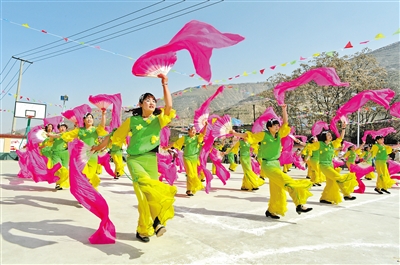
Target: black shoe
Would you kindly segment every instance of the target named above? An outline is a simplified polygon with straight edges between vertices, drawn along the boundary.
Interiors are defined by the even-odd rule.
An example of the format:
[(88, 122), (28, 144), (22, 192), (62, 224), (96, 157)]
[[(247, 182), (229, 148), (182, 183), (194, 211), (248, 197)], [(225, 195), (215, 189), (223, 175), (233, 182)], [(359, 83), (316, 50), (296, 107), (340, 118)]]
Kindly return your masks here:
[(205, 179), (201, 179), (201, 182), (205, 182)]
[(320, 200), (320, 203), (328, 204), (332, 204), (332, 202), (325, 200)]
[(230, 168), (228, 168), (229, 171), (233, 172), (235, 171)]
[(280, 219), (280, 217), (276, 215), (274, 215), (267, 210), (265, 213), (266, 217), (269, 217), (273, 219)]
[(310, 177), (308, 176), (306, 176), (306, 179), (310, 179)]
[(373, 180), (370, 178), (364, 178), (367, 180)]
[(314, 182), (312, 185), (313, 187), (317, 186)]
[(354, 200), (357, 198), (353, 196), (352, 197), (348, 196), (344, 196), (344, 200)]
[(261, 176), (260, 177), (261, 179), (265, 181), (265, 178)]
[(320, 183), (316, 183), (317, 186), (321, 186), (321, 184)]
[(136, 236), (136, 238), (140, 240), (141, 240), (141, 241), (146, 243), (150, 241), (149, 237), (145, 236), (140, 236), (140, 235), (137, 231)]
[(55, 188), (57, 190), (62, 190), (63, 189), (60, 185), (56, 185)]
[(186, 190), (186, 195), (189, 196), (194, 196), (193, 192), (192, 194), (190, 190), (188, 190), (187, 192)]
[(252, 190), (254, 191), (255, 190), (259, 190), (259, 188), (253, 188)]
[(241, 187), (241, 190), (245, 191), (249, 191), (247, 190), (249, 189)]
[(157, 237), (159, 237), (163, 235), (166, 231), (166, 229), (163, 225), (159, 224), (156, 228), (156, 232), (155, 232)]
[(380, 190), (376, 188), (373, 190), (380, 194), (382, 194), (384, 193)]
[(308, 212), (312, 210), (314, 208), (303, 208), (303, 207), (302, 205), (298, 205), (296, 208), (296, 212), (299, 214)]
[(392, 194), (390, 192), (385, 189), (381, 189), (381, 191), (387, 193), (388, 194)]

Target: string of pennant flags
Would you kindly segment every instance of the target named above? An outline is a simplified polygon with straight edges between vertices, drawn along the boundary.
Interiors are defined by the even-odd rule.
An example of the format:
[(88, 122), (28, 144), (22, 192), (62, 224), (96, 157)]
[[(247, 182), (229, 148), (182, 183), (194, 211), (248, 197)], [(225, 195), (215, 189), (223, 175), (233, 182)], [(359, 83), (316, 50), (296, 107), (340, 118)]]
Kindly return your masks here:
[[(336, 50), (330, 50), (332, 51), (317, 52), (308, 57), (299, 56), (299, 59), (292, 60), (279, 64), (275, 64), (258, 70), (246, 71), (242, 72), (242, 74), (233, 75), (231, 77), (218, 80), (217, 79), (207, 85), (217, 84), (221, 82), (225, 82), (242, 77), (245, 77), (249, 75), (259, 74), (257, 73), (263, 74), (267, 69), (274, 70), (278, 67), (285, 67), (288, 65), (293, 65), (300, 61), (300, 62), (315, 57), (317, 57), (324, 53), (329, 56), (333, 56), (333, 55)], [(71, 42), (108, 53), (126, 58), (130, 60), (134, 60), (134, 58), (130, 56), (125, 55), (105, 49), (97, 45), (88, 44), (82, 41), (76, 40), (59, 35), (51, 33), (44, 29), (39, 29), (31, 27), (27, 22), (22, 24), (11, 21), (5, 18), (0, 19), (9, 23), (42, 33), (48, 35), (62, 39), (66, 42)], [(356, 42), (360, 45), (364, 45), (372, 41), (377, 41), (387, 37), (383, 33), (379, 33), (371, 40), (367, 40)], [(182, 75), (187, 76), (191, 78), (195, 77), (195, 74), (189, 74), (175, 70), (176, 69), (171, 69), (171, 72)], [(354, 48), (355, 42), (348, 41), (346, 45), (338, 50), (349, 49)], [(192, 88), (206, 88), (206, 85), (199, 85)], [(400, 27), (392, 35), (400, 34)], [(205, 81), (203, 78), (199, 77), (199, 80)]]
[[(267, 69), (272, 71), (279, 67), (284, 67), (291, 65), (325, 54), (332, 57), (336, 50), (333, 50), (325, 52), (317, 52), (308, 57), (299, 56), (299, 59), (287, 61), (286, 63), (276, 64), (258, 70), (246, 71), (242, 72), (242, 74), (232, 75), (231, 77), (212, 81), (211, 83), (191, 87), (179, 92), (172, 93), (172, 96), (178, 97), (183, 95), (183, 93), (191, 92), (195, 89), (208, 89), (206, 87), (214, 84), (225, 83), (232, 80), (236, 80), (238, 78), (259, 74), (263, 75)], [(126, 58), (130, 60), (134, 60), (133, 57), (124, 55), (108, 50), (96, 45), (92, 45), (81, 41), (72, 39), (48, 32), (47, 30), (34, 28), (27, 23), (21, 24), (14, 22), (4, 18), (0, 18), (0, 20), (32, 30), (48, 35), (62, 39), (66, 42), (71, 42), (108, 53)], [(43, 103), (59, 108), (63, 108), (62, 104), (58, 104), (44, 101), (25, 96), (13, 94), (3, 91), (1, 92), (19, 100), (26, 99), (27, 101)], [(338, 49), (341, 50), (354, 48), (354, 45), (364, 45), (372, 41), (377, 41), (387, 37), (383, 34), (378, 32), (372, 40), (367, 40), (355, 43), (350, 41), (342, 48)], [(170, 72), (191, 78), (195, 78), (195, 74), (189, 74), (172, 69)], [(235, 85), (226, 85), (226, 88), (239, 91), (239, 87)], [(0, 109), (1, 113), (5, 112), (9, 113), (13, 113), (13, 110), (5, 109)], [(240, 91), (253, 97), (255, 94), (248, 91), (244, 91)], [(400, 28), (392, 34), (392, 36), (400, 34)], [(125, 110), (135, 107), (133, 106), (126, 106), (121, 108)], [(374, 106), (369, 109), (366, 108), (366, 111), (375, 111)], [(54, 114), (47, 113), (47, 116), (60, 115), (60, 113)], [(377, 121), (375, 122), (366, 122), (369, 123), (377, 123), (382, 121)], [(261, 99), (265, 99), (263, 96), (257, 96)], [(197, 79), (204, 81), (206, 81), (200, 77)], [(157, 100), (162, 100), (162, 97)]]

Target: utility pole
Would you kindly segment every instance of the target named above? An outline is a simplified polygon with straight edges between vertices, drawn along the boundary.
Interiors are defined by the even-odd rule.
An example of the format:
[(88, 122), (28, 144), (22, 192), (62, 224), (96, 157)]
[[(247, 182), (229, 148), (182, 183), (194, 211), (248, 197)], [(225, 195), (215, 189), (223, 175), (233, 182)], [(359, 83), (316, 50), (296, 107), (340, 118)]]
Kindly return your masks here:
[(255, 112), (255, 106), (253, 103), (253, 121), (254, 123), (256, 119)]
[[(17, 57), (12, 56), (13, 59), (20, 60), (20, 66), (18, 82), (17, 88), (15, 101), (17, 102), (19, 99), (20, 88), (22, 79), (22, 75), (23, 63), (26, 62), (31, 64), (34, 63), (20, 58), (15, 58)], [(12, 125), (11, 133), (14, 134), (16, 133), (16, 121), (15, 112), (14, 115)]]

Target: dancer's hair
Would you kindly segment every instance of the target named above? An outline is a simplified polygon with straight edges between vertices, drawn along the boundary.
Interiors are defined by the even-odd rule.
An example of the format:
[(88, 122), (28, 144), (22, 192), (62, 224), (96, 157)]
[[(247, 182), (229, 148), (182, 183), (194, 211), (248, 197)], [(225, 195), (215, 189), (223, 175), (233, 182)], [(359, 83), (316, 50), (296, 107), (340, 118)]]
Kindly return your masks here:
[(269, 119), (266, 124), (266, 125), (267, 130), (270, 126), (271, 127), (276, 124), (280, 125), (279, 121), (277, 119), (273, 118), (271, 119)]
[[(150, 98), (154, 99), (157, 104), (157, 101), (154, 95), (150, 93), (145, 93), (141, 95), (139, 99), (139, 103), (143, 103), (145, 99)], [(129, 110), (125, 112), (132, 112), (132, 116), (142, 116), (143, 112), (141, 107), (139, 107), (137, 108), (129, 109)], [(156, 108), (153, 113), (154, 115), (158, 115), (161, 114), (161, 110), (158, 108)]]
[(67, 130), (68, 128), (68, 126), (63, 122), (62, 122), (57, 125), (57, 129), (60, 129), (61, 126), (64, 126)]

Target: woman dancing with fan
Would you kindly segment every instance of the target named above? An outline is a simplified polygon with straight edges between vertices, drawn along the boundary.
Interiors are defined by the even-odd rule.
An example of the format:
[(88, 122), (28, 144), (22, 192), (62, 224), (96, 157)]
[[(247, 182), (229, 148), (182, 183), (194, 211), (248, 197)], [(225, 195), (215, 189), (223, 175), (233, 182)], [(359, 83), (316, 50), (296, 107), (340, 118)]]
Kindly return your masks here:
[(326, 180), (324, 180), (324, 176), (321, 172), (319, 162), (319, 157), (320, 153), (319, 150), (309, 150), (310, 145), (318, 141), (317, 137), (316, 136), (312, 136), (308, 141), (306, 146), (307, 150), (306, 152), (308, 156), (307, 160), (309, 168), (309, 174), (310, 179), (313, 184), (313, 186), (321, 186), (321, 183)]
[[(364, 162), (372, 166), (372, 156), (370, 155), (371, 151), (371, 147), (368, 145), (364, 147), (364, 150), (360, 157), (363, 158)], [(375, 174), (373, 172), (369, 172), (371, 173), (366, 174), (364, 178), (367, 180), (373, 180), (371, 179), (375, 178)]]
[(181, 150), (184, 145), (183, 155), (184, 165), (187, 177), (187, 189), (186, 193), (188, 196), (192, 196), (198, 191), (203, 189), (204, 187), (200, 180), (198, 172), (199, 158), (201, 146), (203, 142), (207, 127), (207, 121), (205, 121), (205, 125), (199, 135), (196, 135), (196, 129), (193, 124), (188, 127), (188, 135), (185, 135), (180, 138), (174, 143), (172, 144), (174, 148)]
[[(159, 177), (156, 152), (158, 151), (160, 141), (159, 141), (161, 129), (170, 123), (175, 116), (175, 110), (172, 109), (172, 98), (167, 85), (168, 80), (167, 76), (159, 73), (158, 77), (161, 78), (163, 90), (165, 106), (164, 108), (156, 108), (156, 98), (150, 93), (142, 94), (139, 100), (139, 108), (129, 110), (132, 114), (131, 118), (126, 119), (110, 138), (113, 144), (121, 147), (125, 141), (129, 133), (132, 133), (127, 150), (128, 155), (127, 162), (128, 168), (132, 177), (133, 186), (138, 202), (138, 207), (139, 217), (137, 229), (136, 238), (144, 242), (150, 242), (149, 237), (155, 234), (158, 237), (162, 236), (166, 231), (165, 227), (167, 220), (172, 219), (174, 215), (173, 203), (177, 188), (159, 181)], [(103, 148), (101, 144), (97, 149)]]
[(68, 127), (65, 123), (61, 122), (57, 126), (59, 133), (57, 138), (53, 137), (52, 136), (51, 159), (53, 166), (59, 163), (63, 166), (57, 171), (55, 175), (59, 177), (59, 179), (56, 183), (55, 190), (61, 190), (69, 187), (69, 169), (68, 171), (69, 163), (69, 157), (68, 146), (66, 142), (60, 137), (67, 131)]
[(244, 175), (243, 178), (242, 183), (241, 190), (258, 190), (260, 186), (264, 184), (264, 180), (257, 176), (252, 169), (250, 149), (251, 145), (246, 141), (242, 138), (239, 139), (239, 140), (232, 149), (231, 152), (237, 154), (240, 150), (240, 163), (242, 167)]
[(400, 145), (390, 147), (390, 146), (384, 144), (384, 138), (381, 134), (375, 137), (375, 143), (371, 149), (371, 153), (367, 159), (368, 160), (371, 158), (375, 158), (375, 166), (377, 174), (376, 188), (373, 190), (380, 194), (383, 194), (383, 192), (390, 194), (388, 190), (397, 182), (393, 179), (391, 179), (388, 169), (387, 164), (388, 156), (392, 151), (394, 149), (399, 147)]
[(281, 105), (283, 122), (282, 127), (277, 119), (269, 119), (266, 124), (267, 131), (256, 133), (248, 132), (241, 134), (232, 131), (234, 135), (243, 138), (251, 144), (256, 144), (262, 142), (258, 152), (258, 156), (262, 162), (261, 166), (261, 170), (268, 179), (269, 177), (270, 197), (269, 206), (265, 214), (268, 217), (275, 219), (279, 219), (279, 215), (283, 216), (287, 210), (286, 191), (288, 192), (296, 206), (296, 212), (299, 214), (308, 212), (312, 210), (312, 208), (306, 208), (304, 205), (309, 197), (313, 194), (309, 191), (312, 185), (312, 183), (308, 180), (295, 180), (286, 174), (282, 172), (279, 160), (282, 148), (281, 138), (288, 136), (290, 132), (290, 127), (288, 126), (287, 105)]
[[(96, 128), (94, 125), (94, 119), (92, 113), (86, 113), (83, 117), (84, 127), (76, 127), (73, 131), (63, 133), (60, 137), (66, 142), (69, 142), (77, 138), (81, 140), (90, 146), (98, 144), (98, 139), (99, 137), (108, 135), (108, 133), (105, 129), (106, 118), (105, 115), (105, 110), (103, 110), (100, 124)], [(98, 165), (98, 153), (92, 154), (85, 167), (83, 172), (89, 180), (91, 184), (94, 188), (98, 187), (100, 183), (100, 179), (96, 172)]]
[(350, 146), (348, 149), (348, 150), (344, 155), (344, 159), (347, 159), (346, 164), (347, 167), (350, 172), (350, 166), (353, 165), (354, 165), (358, 155), (361, 155), (361, 151), (363, 148), (365, 143), (361, 143), (363, 144), (358, 148), (356, 149), (354, 145)]
[(313, 151), (319, 151), (319, 159), (320, 169), (326, 178), (326, 185), (320, 198), (320, 203), (331, 204), (339, 204), (342, 200), (340, 193), (342, 191), (344, 200), (354, 200), (357, 198), (351, 195), (358, 183), (354, 173), (343, 174), (339, 174), (335, 169), (332, 161), (335, 155), (335, 148), (339, 148), (344, 137), (345, 133), (346, 124), (343, 122), (341, 135), (336, 140), (332, 141), (332, 134), (328, 131), (323, 131), (319, 134), (318, 139), (319, 140), (311, 144), (309, 148)]
[(51, 139), (53, 139), (49, 137), (53, 132), (53, 128), (54, 128), (53, 124), (50, 123), (45, 126), (45, 130), (47, 138), (42, 142), (41, 142), (39, 146), (40, 154), (48, 158), (48, 167), (51, 168), (51, 145), (52, 147)]

